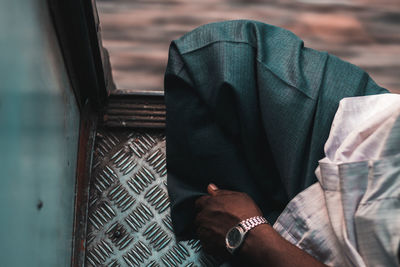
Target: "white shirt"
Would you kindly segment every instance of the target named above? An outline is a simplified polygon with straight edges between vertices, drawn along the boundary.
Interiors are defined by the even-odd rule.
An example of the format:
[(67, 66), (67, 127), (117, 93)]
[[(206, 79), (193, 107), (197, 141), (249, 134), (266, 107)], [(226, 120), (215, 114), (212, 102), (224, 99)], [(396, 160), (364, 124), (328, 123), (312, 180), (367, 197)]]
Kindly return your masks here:
[(297, 195), (287, 206), (273, 227), (286, 239), (328, 265), (335, 266), (399, 266), (398, 256), (400, 243), (400, 95), (392, 94), (378, 95), (346, 98), (341, 101), (333, 122), (330, 134), (325, 146), (325, 158), (319, 161), (319, 166), (316, 171), (318, 182)]

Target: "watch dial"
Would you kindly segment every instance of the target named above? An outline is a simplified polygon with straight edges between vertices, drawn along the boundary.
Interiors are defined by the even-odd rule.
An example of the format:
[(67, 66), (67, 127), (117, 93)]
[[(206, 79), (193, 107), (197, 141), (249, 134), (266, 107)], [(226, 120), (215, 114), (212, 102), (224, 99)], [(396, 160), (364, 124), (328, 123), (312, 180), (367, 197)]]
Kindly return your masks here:
[(240, 229), (234, 228), (228, 233), (228, 242), (231, 247), (235, 247), (239, 245), (241, 240), (241, 234), (239, 230)]

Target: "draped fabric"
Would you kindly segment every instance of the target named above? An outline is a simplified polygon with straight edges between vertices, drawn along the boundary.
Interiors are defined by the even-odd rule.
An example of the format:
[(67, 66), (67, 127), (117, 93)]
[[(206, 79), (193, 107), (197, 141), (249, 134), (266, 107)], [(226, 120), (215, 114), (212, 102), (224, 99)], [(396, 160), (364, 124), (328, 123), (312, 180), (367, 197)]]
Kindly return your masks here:
[(167, 112), (166, 145), (168, 176), (168, 189), (171, 202), (171, 214), (175, 232), (179, 238), (189, 238), (193, 235), (192, 223), (195, 213), (193, 200), (206, 193), (207, 184), (212, 182), (221, 188), (247, 192), (261, 208), (266, 218), (273, 223), (291, 199), (299, 192), (316, 182), (314, 171), (323, 155), (323, 146), (328, 136), (332, 120), (341, 99), (345, 97), (383, 93), (388, 92), (377, 85), (363, 70), (332, 55), (304, 47), (302, 40), (289, 31), (273, 26), (253, 21), (241, 20), (210, 24), (200, 27), (171, 43), (168, 64), (165, 76), (165, 97)]
[(346, 98), (340, 102), (325, 149), (326, 157), (319, 161), (319, 166), (316, 171), (318, 182), (297, 195), (288, 205), (276, 221), (274, 228), (287, 240), (329, 266), (398, 266), (400, 262), (399, 254), (400, 244), (400, 95), (392, 94)]

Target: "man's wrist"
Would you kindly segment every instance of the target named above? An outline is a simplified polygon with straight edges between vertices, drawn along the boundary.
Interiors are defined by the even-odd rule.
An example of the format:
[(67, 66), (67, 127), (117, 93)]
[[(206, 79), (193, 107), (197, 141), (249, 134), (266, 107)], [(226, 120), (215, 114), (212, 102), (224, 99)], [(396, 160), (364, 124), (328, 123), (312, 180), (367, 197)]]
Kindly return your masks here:
[(249, 258), (253, 257), (253, 255), (259, 251), (262, 246), (265, 246), (268, 242), (267, 238), (269, 234), (267, 232), (274, 231), (272, 227), (268, 224), (261, 224), (249, 231), (248, 232), (246, 238), (243, 243), (241, 247), (237, 250), (237, 255), (242, 258)]
[(246, 239), (249, 232), (250, 232), (255, 228), (262, 224), (268, 224), (268, 222), (264, 217), (260, 216), (254, 216), (249, 218), (248, 218), (239, 222), (236, 226), (232, 227), (227, 233), (225, 239), (226, 247), (228, 251), (232, 254), (235, 254), (237, 250), (241, 247), (243, 243)]

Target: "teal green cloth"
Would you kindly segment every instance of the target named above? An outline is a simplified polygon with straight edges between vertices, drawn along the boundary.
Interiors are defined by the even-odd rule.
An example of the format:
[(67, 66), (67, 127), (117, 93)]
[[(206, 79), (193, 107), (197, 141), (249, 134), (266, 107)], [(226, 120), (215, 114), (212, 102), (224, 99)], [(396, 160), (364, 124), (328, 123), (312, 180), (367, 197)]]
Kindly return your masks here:
[(246, 192), (255, 200), (272, 224), (291, 198), (317, 180), (314, 173), (318, 160), (323, 157), (323, 146), (328, 136), (332, 120), (341, 99), (345, 97), (383, 93), (388, 92), (377, 85), (363, 70), (332, 55), (304, 47), (302, 40), (287, 30), (258, 22), (243, 20), (209, 24), (196, 29), (171, 43), (168, 64), (165, 76), (165, 92), (167, 111), (166, 147), (168, 174), (168, 188), (172, 206), (172, 220), (176, 234), (183, 239), (193, 234), (192, 223), (195, 214), (194, 200), (206, 192), (207, 183), (213, 182), (221, 188)]

